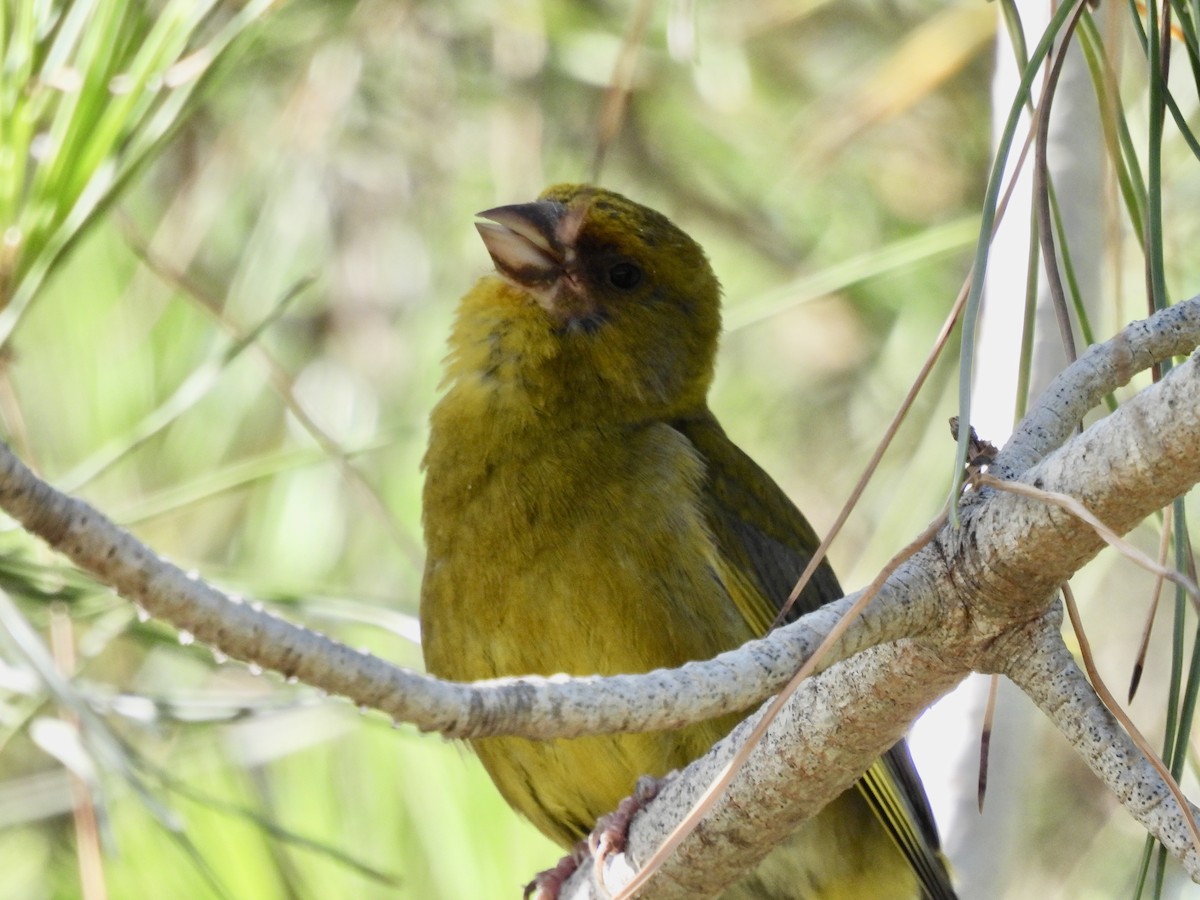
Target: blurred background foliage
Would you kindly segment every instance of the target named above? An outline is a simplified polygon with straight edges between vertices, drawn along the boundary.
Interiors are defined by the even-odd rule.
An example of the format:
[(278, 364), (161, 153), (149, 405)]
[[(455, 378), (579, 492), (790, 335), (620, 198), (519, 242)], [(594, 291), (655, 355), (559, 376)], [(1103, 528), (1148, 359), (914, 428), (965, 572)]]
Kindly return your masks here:
[[(554, 181), (598, 179), (670, 215), (706, 247), (727, 291), (727, 327), (712, 404), (734, 438), (768, 468), (821, 530), (832, 521), (933, 339), (969, 267), (989, 157), (989, 88), (997, 10), (977, 0), (751, 1), (735, 4), (448, 0), (428, 2), (294, 0), (280, 6), (115, 0), (4, 0), (3, 97), (0, 420), (6, 440), (49, 481), (85, 497), (169, 558), (228, 589), (407, 666), (420, 666), (414, 617), (420, 577), (420, 458), (454, 302), (489, 265), (472, 225), (474, 211), (530, 198)], [(463, 749), (219, 658), (93, 584), (12, 528), (0, 535), (0, 582), (12, 596), (0, 621), (0, 897), (120, 897), (509, 897), (560, 853), (509, 812)], [(1016, 895), (1106, 896), (1137, 862), (1137, 833), (1052, 735), (1038, 776), (1000, 789), (1030, 795)], [(947, 353), (832, 556), (847, 585), (859, 585), (938, 511), (949, 483), (955, 359)], [(1127, 23), (1112, 39), (1118, 51), (1134, 47)], [(74, 675), (69, 685), (48, 679), (38, 664)], [(1134, 104), (1145, 85), (1127, 78)], [(1060, 829), (1066, 803), (1076, 827)]]

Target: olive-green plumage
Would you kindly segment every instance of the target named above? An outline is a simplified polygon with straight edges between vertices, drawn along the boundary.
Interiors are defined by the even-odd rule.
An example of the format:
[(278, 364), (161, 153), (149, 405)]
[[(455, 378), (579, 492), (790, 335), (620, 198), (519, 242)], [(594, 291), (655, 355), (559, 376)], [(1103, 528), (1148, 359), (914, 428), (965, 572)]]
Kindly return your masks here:
[[(578, 675), (641, 672), (714, 656), (765, 632), (818, 542), (810, 525), (770, 478), (730, 441), (706, 405), (720, 328), (719, 285), (701, 248), (663, 216), (606, 189), (560, 184), (533, 203), (486, 211), (479, 229), (499, 272), (480, 281), (462, 300), (450, 344), (444, 395), (432, 414), (424, 497), (424, 523), (428, 553), (421, 602), (424, 653), (430, 673), (455, 680), (563, 672)], [(853, 898), (953, 897), (926, 801), (902, 743), (773, 854), (727, 897)], [(726, 733), (743, 713), (673, 731), (536, 742), (506, 737), (474, 741), (472, 745), (506, 800), (548, 836), (569, 847), (632, 790), (637, 777), (682, 767)], [(823, 565), (796, 605), (797, 615), (843, 595), (829, 566)]]

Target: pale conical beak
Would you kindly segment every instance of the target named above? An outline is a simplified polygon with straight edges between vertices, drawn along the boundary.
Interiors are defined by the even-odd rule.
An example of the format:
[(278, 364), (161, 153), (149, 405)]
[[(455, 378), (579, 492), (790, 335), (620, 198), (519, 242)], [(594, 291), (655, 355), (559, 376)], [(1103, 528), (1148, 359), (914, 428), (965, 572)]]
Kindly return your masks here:
[(491, 221), (476, 223), (476, 227), (499, 272), (516, 284), (532, 289), (544, 288), (561, 276), (565, 259), (565, 250), (556, 233), (567, 209), (560, 203), (546, 200), (498, 207), (480, 212), (478, 216)]

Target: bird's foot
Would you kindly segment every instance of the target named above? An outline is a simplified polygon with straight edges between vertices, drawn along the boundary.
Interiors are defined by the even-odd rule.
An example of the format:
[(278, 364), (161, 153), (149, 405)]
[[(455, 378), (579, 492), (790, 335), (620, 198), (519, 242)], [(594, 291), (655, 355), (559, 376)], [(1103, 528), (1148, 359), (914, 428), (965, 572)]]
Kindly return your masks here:
[(632, 795), (622, 800), (615, 811), (599, 819), (588, 840), (589, 848), (595, 857), (595, 864), (598, 871), (607, 855), (621, 852), (626, 846), (630, 824), (635, 815), (657, 796), (661, 789), (666, 783), (666, 779), (649, 776), (643, 776), (638, 779)]
[(524, 890), (525, 900), (557, 900), (564, 884), (589, 856), (588, 841), (579, 841), (570, 853), (562, 858), (554, 868), (539, 872)]
[(634, 816), (658, 795), (667, 780), (643, 775), (637, 782), (632, 795), (622, 800), (615, 811), (600, 818), (586, 841), (581, 841), (551, 869), (539, 873), (524, 889), (525, 900), (557, 900), (563, 886), (579, 867), (591, 857), (599, 878), (604, 860), (609, 854), (621, 852), (625, 848), (630, 824)]

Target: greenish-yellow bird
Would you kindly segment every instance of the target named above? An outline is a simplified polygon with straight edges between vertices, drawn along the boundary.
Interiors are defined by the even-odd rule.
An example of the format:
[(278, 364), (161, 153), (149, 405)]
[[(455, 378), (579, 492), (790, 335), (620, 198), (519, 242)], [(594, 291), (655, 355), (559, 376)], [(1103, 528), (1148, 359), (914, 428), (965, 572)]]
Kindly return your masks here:
[[(478, 228), (497, 269), (463, 297), (450, 342), (444, 395), (432, 413), (422, 514), (428, 553), (420, 602), (424, 652), (429, 672), (455, 681), (558, 672), (577, 675), (635, 673), (714, 656), (765, 633), (819, 541), (811, 526), (771, 478), (730, 440), (706, 405), (720, 330), (720, 287), (700, 246), (662, 215), (615, 193), (590, 186), (558, 185), (531, 203), (488, 210)], [(906, 748), (901, 742), (727, 894), (730, 898), (954, 898), (927, 800)], [(632, 790), (639, 775), (662, 775), (702, 754), (746, 713), (740, 713), (674, 730), (542, 742), (494, 737), (471, 743), (507, 802), (563, 847), (582, 838)], [(831, 568), (823, 563), (792, 611), (796, 616), (843, 595)]]

